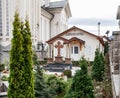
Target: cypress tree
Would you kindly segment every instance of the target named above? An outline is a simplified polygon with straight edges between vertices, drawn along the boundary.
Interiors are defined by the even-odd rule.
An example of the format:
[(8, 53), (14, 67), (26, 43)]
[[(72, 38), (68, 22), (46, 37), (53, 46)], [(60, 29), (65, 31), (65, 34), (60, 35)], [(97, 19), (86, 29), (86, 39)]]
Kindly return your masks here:
[(10, 54), (10, 72), (9, 83), (8, 94), (8, 98), (34, 98), (34, 89), (33, 76), (32, 59), (32, 48), (31, 35), (28, 21), (26, 20), (25, 24), (25, 28), (23, 22), (20, 22), (19, 15), (16, 11), (14, 18), (13, 27), (13, 31), (12, 46)]
[[(103, 78), (105, 73), (105, 61), (103, 53), (101, 51), (100, 55), (101, 63), (101, 77)], [(103, 80), (104, 79), (102, 79), (102, 80)]]
[(104, 70), (104, 66), (103, 68), (104, 65), (103, 60), (103, 56), (101, 59), (102, 54), (100, 57), (100, 53), (98, 49), (96, 49), (95, 54), (94, 62), (92, 68), (92, 79), (96, 80), (97, 81), (102, 81), (103, 80)]
[(66, 94), (66, 98), (95, 98), (94, 95), (92, 82), (91, 78), (88, 74), (87, 67), (87, 62), (83, 57), (80, 61), (80, 64), (81, 70), (78, 70), (73, 78), (72, 84), (70, 89), (67, 95)]
[(16, 11), (14, 18), (13, 27), (13, 34), (12, 43), (11, 41), (12, 45), (10, 53), (10, 70), (9, 83), (8, 94), (8, 98), (25, 98), (23, 92), (24, 94), (23, 88), (24, 90), (24, 76), (23, 78), (24, 72), (23, 73), (24, 68), (23, 63), (24, 60), (22, 54), (23, 49), (22, 47), (22, 43), (23, 39), (20, 31), (20, 22), (19, 15)]
[(105, 55), (106, 54), (107, 54), (109, 50), (109, 47), (108, 42), (105, 42), (104, 47), (104, 57)]
[(32, 64), (33, 66), (32, 57), (32, 47), (31, 34), (28, 20), (25, 20), (25, 25), (23, 26), (25, 26), (23, 30), (22, 29), (21, 27), (21, 33), (23, 37), (23, 43), (22, 44), (23, 48), (23, 52), (22, 52), (24, 60), (23, 65), (24, 63), (24, 84), (25, 98), (34, 98), (35, 97), (34, 92), (34, 81), (33, 72), (33, 68)]

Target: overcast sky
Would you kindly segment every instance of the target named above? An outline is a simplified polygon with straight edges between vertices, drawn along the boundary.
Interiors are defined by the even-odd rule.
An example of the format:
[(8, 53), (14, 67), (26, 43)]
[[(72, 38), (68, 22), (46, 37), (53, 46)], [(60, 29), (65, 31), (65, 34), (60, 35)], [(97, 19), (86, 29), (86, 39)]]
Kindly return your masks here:
[(69, 27), (74, 26), (76, 26), (80, 28), (90, 32), (97, 35), (98, 33), (98, 22), (100, 22), (100, 33), (101, 35), (105, 35), (105, 33), (108, 29), (110, 32), (109, 36), (110, 35), (112, 35), (112, 31), (115, 31), (119, 29), (118, 26), (118, 20), (116, 20), (116, 16), (118, 8), (118, 5), (120, 5), (120, 0), (68, 0), (69, 2), (72, 15), (73, 16), (69, 19), (68, 24), (69, 22)]

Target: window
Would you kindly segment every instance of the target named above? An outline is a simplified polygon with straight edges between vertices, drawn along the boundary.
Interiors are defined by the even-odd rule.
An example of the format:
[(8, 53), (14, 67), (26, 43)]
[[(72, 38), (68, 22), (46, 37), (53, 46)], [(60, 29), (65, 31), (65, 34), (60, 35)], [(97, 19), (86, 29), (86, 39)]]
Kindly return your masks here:
[(79, 51), (78, 46), (72, 46), (71, 49), (71, 53), (74, 54), (78, 54), (79, 53), (78, 49)]
[(76, 45), (74, 48), (74, 53), (77, 54), (78, 54), (78, 47)]

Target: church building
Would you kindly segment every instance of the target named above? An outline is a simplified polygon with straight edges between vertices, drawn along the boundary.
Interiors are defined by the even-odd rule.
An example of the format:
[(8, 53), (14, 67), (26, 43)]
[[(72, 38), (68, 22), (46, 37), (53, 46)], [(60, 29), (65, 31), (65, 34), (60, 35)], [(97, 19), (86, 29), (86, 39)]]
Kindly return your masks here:
[(60, 62), (64, 61), (63, 60), (67, 61), (66, 60), (76, 61), (80, 60), (80, 59), (83, 55), (87, 60), (92, 61), (94, 60), (95, 51), (97, 48), (101, 51), (103, 51), (104, 42), (102, 38), (91, 33), (77, 27), (74, 26), (57, 35), (53, 37), (47, 41), (49, 47), (48, 52), (48, 58), (51, 59), (53, 58), (53, 60), (49, 60), (49, 62), (54, 61), (55, 61), (59, 58), (61, 59)]
[(64, 0), (53, 2), (51, 1), (53, 0), (0, 0), (0, 62), (3, 63), (6, 61), (9, 61), (9, 52), (11, 48), (12, 31), (13, 27), (12, 22), (13, 24), (14, 19), (15, 11), (18, 11), (21, 21), (23, 21), (27, 18), (29, 21), (31, 32), (32, 37), (31, 37), (33, 48), (36, 52), (38, 54), (38, 58), (41, 59), (43, 59), (46, 55), (46, 53), (48, 49), (48, 47), (46, 43), (47, 40), (63, 31), (68, 29), (68, 20), (71, 16), (71, 12), (68, 0)]
[(54, 2), (51, 0), (0, 0), (0, 61), (1, 63), (8, 62), (9, 62), (9, 52), (11, 48), (12, 31), (13, 27), (12, 22), (13, 24), (14, 19), (15, 11), (18, 11), (21, 21), (25, 21), (26, 17), (29, 21), (31, 32), (31, 38), (32, 42), (33, 50), (35, 50), (37, 54), (39, 60), (43, 60), (45, 58), (53, 58), (54, 60), (58, 57), (64, 60), (66, 59), (70, 60), (79, 60), (81, 56), (85, 56), (87, 60), (93, 61), (95, 49), (99, 47), (101, 51), (103, 47), (103, 42), (100, 37), (81, 29), (76, 27), (71, 27), (73, 28), (68, 29), (68, 21), (71, 16), (71, 12), (69, 2), (68, 0), (59, 0)]

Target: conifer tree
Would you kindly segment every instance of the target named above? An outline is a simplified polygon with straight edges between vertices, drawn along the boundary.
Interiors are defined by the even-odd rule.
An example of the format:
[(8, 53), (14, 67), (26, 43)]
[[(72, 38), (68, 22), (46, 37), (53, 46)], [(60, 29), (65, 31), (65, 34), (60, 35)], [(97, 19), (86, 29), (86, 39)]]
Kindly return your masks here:
[(101, 76), (104, 77), (105, 71), (105, 59), (103, 53), (101, 51), (100, 55), (101, 63), (101, 72), (102, 70), (101, 74), (102, 72)]
[(22, 42), (23, 50), (23, 54), (22, 52), (24, 60), (24, 61), (23, 65), (24, 63), (23, 67), (24, 65), (24, 81), (25, 85), (24, 83), (25, 98), (34, 98), (35, 97), (34, 90), (34, 81), (33, 72), (33, 68), (32, 64), (33, 66), (32, 57), (32, 46), (31, 35), (30, 28), (28, 20), (25, 20), (25, 25), (23, 26), (25, 26), (22, 33), (22, 29), (21, 28), (21, 33), (23, 37), (23, 44)]
[(104, 57), (105, 55), (106, 54), (107, 54), (109, 50), (109, 47), (108, 42), (105, 42), (104, 47)]
[(100, 57), (100, 53), (98, 49), (96, 49), (95, 54), (94, 62), (92, 68), (92, 79), (96, 80), (97, 81), (102, 81), (103, 80), (104, 70), (104, 64), (103, 61), (104, 63), (102, 55), (102, 53)]
[(81, 70), (78, 70), (73, 78), (72, 84), (70, 89), (67, 95), (66, 94), (66, 98), (95, 98), (94, 95), (92, 82), (91, 78), (88, 74), (87, 67), (87, 62), (83, 57), (80, 61), (80, 64)]
[(32, 51), (31, 47), (32, 49), (31, 35), (28, 21), (25, 22), (25, 28), (24, 25), (21, 21), (20, 23), (19, 15), (16, 11), (13, 24), (13, 31), (12, 46), (10, 54), (10, 72), (9, 83), (8, 94), (8, 98), (32, 98), (36, 97), (34, 95), (34, 89), (33, 76), (32, 59)]
[(37, 66), (35, 77), (35, 98), (53, 98), (54, 94), (54, 92), (53, 91), (49, 89), (49, 87), (46, 83), (44, 79), (42, 68), (41, 69), (39, 65), (35, 65)]
[(22, 42), (23, 40), (22, 35), (20, 31), (20, 22), (19, 15), (16, 11), (14, 18), (13, 27), (13, 34), (12, 43), (12, 47), (10, 53), (10, 70), (9, 83), (8, 94), (8, 98), (25, 98), (23, 92), (24, 94), (24, 84), (25, 84), (23, 80), (24, 80), (24, 76), (23, 78), (24, 72), (23, 73), (24, 68), (23, 63), (24, 60), (22, 54), (23, 49), (22, 46)]

